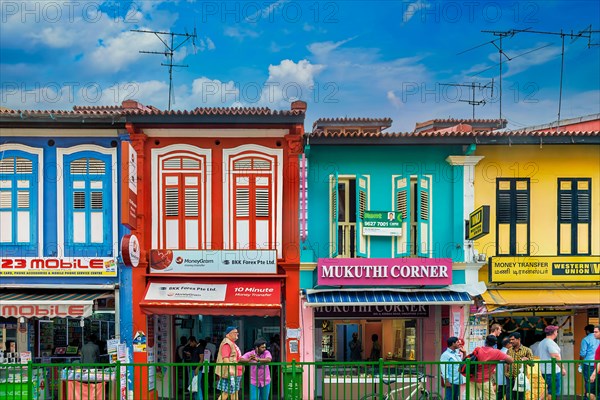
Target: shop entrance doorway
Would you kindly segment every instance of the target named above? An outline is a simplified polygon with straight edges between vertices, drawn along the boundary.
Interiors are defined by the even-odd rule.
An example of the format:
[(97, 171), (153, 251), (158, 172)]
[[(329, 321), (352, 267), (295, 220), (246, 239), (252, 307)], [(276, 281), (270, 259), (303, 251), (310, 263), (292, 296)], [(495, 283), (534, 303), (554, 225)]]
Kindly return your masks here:
[(360, 339), (359, 324), (336, 324), (336, 345), (336, 361), (351, 361), (350, 343), (352, 340), (352, 334), (357, 333)]

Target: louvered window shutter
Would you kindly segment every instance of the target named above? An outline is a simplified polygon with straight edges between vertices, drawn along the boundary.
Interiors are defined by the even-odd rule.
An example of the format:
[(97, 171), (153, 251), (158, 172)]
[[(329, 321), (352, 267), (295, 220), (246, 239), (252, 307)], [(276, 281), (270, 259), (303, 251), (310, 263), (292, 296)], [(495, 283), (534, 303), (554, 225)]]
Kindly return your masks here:
[[(21, 151), (4, 151), (0, 160), (0, 242), (5, 246), (19, 245), (18, 250), (14, 254), (23, 257), (28, 256), (25, 251), (29, 252), (33, 246), (37, 249), (37, 235), (38, 231), (37, 220), (37, 182), (35, 174), (37, 173), (37, 165), (32, 159), (10, 155)], [(26, 249), (22, 245), (32, 246)], [(9, 246), (4, 249), (9, 252)]]
[(403, 176), (396, 176), (394, 179), (394, 210), (401, 214), (402, 220), (402, 233), (400, 236), (393, 238), (394, 246), (394, 257), (406, 257), (410, 256), (410, 237), (411, 233), (410, 222), (410, 178)]
[(591, 179), (587, 178), (558, 178), (558, 255), (589, 255), (591, 242)]
[(356, 189), (356, 228), (355, 232), (356, 254), (359, 257), (368, 257), (368, 238), (362, 234), (362, 230), (364, 223), (364, 214), (368, 209), (368, 186), (369, 180), (368, 176), (359, 176), (357, 180)]
[(111, 203), (108, 199), (112, 192), (110, 171), (106, 166), (110, 166), (109, 157), (101, 155), (96, 157), (80, 157), (72, 160), (70, 156), (66, 157), (68, 169), (65, 189), (66, 205), (65, 241), (66, 245), (65, 256), (81, 255), (96, 256), (109, 256), (113, 254), (112, 241), (112, 212)]
[(523, 178), (498, 178), (497, 183), (496, 206), (496, 246), (498, 255), (529, 255), (529, 242), (530, 200), (529, 179)]
[(420, 257), (430, 257), (430, 229), (431, 225), (430, 218), (430, 208), (431, 178), (428, 176), (419, 176), (417, 188), (418, 192), (417, 203), (417, 211), (418, 215), (417, 221), (418, 225), (417, 229), (418, 235), (416, 254)]
[(333, 175), (330, 175), (329, 181), (329, 189), (330, 193), (329, 198), (330, 204), (329, 211), (330, 215), (329, 222), (329, 246), (330, 250), (329, 255), (332, 259), (333, 258), (338, 256), (338, 200), (338, 175), (336, 171)]
[(245, 187), (237, 187), (236, 190), (236, 200), (235, 204), (236, 208), (235, 216), (239, 218), (240, 217), (249, 217), (250, 213), (249, 194), (249, 188)]
[(256, 217), (268, 218), (270, 213), (269, 194), (269, 188), (256, 188)]
[(198, 217), (199, 201), (199, 194), (197, 188), (185, 188), (185, 217)]
[(179, 216), (179, 188), (165, 188), (165, 215), (168, 217), (175, 217)]

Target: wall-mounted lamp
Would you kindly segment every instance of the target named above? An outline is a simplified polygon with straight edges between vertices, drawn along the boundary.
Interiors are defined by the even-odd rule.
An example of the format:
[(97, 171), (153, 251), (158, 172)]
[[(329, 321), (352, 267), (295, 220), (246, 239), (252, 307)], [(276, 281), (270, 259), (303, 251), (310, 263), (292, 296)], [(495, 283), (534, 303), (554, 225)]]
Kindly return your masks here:
[(82, 327), (82, 329), (85, 325), (85, 321), (83, 317), (81, 317), (80, 322), (80, 327)]
[(25, 322), (25, 317), (21, 316), (20, 318), (19, 316), (19, 322), (20, 324), (24, 324)]

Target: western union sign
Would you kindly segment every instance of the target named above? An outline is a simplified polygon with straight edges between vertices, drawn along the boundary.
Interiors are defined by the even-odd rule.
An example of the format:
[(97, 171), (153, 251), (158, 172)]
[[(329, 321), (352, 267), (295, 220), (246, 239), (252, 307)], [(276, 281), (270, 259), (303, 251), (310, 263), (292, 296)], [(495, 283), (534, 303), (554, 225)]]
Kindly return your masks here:
[(471, 240), (475, 240), (489, 233), (490, 207), (485, 205), (480, 207), (474, 211), (469, 215), (468, 228), (468, 234), (467, 239)]
[(600, 256), (577, 256), (571, 257), (560, 256), (556, 257), (492, 257), (489, 267), (490, 271), (490, 282), (500, 283), (503, 282), (536, 282), (540, 283), (549, 282), (600, 282)]

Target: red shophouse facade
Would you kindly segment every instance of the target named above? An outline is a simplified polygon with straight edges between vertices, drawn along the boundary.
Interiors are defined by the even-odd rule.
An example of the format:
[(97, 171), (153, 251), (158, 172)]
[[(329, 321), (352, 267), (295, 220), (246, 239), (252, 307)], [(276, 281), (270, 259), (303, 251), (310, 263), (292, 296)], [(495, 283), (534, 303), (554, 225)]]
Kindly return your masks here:
[[(298, 215), (299, 193), (299, 156), (302, 152), (306, 103), (299, 101), (292, 103), (291, 110), (273, 111), (267, 108), (200, 108), (184, 112), (161, 111), (127, 100), (124, 105), (127, 110), (127, 128), (132, 146), (137, 154), (138, 182), (137, 227), (132, 232), (140, 241), (141, 254), (139, 266), (132, 270), (133, 332), (146, 332), (150, 347), (157, 315), (171, 315), (171, 324), (177, 315), (280, 316), (282, 360), (299, 360), (300, 350), (289, 346), (284, 333), (286, 329), (300, 328), (299, 279), (299, 238)], [(240, 266), (225, 265), (203, 268), (192, 266), (186, 270), (187, 257), (220, 259), (223, 254), (248, 252), (254, 258), (255, 250), (277, 260), (273, 270)], [(212, 285), (228, 286), (226, 298), (216, 302), (209, 299), (175, 300), (178, 290)], [(230, 292), (241, 283), (249, 285), (251, 291), (267, 290), (271, 296), (258, 301), (232, 301)], [(138, 363), (164, 361), (146, 352), (136, 352), (134, 345), (133, 361)], [(157, 288), (173, 288), (172, 298), (155, 297)], [(136, 392), (147, 385), (148, 376), (136, 376)], [(178, 338), (172, 328), (170, 342)], [(223, 334), (215, 330), (214, 335), (220, 340)]]

